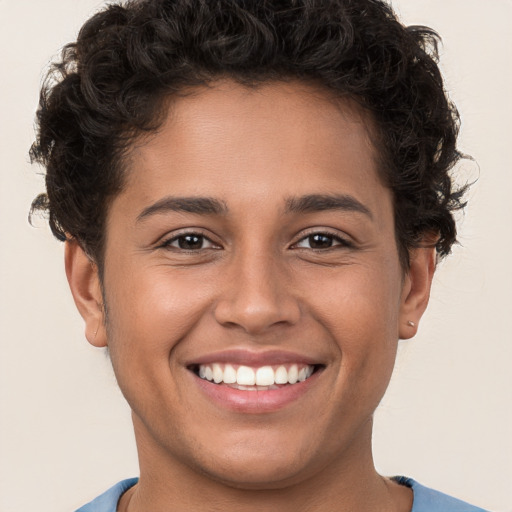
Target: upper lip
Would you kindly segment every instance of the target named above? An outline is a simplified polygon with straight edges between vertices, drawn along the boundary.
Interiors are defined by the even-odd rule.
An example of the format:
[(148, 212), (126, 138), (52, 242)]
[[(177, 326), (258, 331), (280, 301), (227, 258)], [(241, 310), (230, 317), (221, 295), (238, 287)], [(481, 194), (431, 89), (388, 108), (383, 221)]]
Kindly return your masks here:
[(275, 350), (253, 351), (245, 349), (230, 349), (206, 354), (193, 359), (187, 362), (186, 366), (192, 366), (216, 363), (221, 363), (242, 365), (254, 367), (258, 367), (268, 365), (291, 364), (319, 365), (325, 363), (310, 356), (281, 350)]

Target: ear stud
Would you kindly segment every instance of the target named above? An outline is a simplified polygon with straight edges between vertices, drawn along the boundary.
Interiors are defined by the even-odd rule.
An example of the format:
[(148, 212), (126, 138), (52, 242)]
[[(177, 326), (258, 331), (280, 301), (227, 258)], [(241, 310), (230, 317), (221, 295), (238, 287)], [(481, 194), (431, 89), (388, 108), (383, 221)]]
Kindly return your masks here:
[(93, 338), (95, 341), (100, 325), (100, 320), (98, 320), (98, 323), (96, 329), (93, 334)]
[(407, 320), (407, 325), (411, 327), (415, 327), (416, 326), (415, 322), (414, 322), (410, 320), (408, 322)]

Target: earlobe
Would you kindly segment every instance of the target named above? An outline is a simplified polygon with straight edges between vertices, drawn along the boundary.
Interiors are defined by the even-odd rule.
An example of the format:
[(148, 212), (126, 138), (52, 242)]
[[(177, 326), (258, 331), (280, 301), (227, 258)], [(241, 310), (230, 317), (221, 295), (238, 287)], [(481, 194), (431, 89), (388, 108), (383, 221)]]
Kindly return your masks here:
[(107, 345), (107, 339), (105, 327), (105, 319), (103, 301), (100, 282), (97, 266), (88, 256), (76, 240), (70, 240), (65, 242), (65, 266), (68, 282), (76, 305), (81, 315), (85, 322), (85, 334), (88, 341), (93, 345), (99, 347), (103, 347)]
[(429, 302), (431, 286), (436, 266), (436, 251), (435, 247), (419, 247), (411, 251), (410, 256), (410, 267), (404, 279), (404, 283), (402, 291), (401, 306), (399, 322), (399, 337), (402, 339), (408, 339), (414, 336), (418, 329), (419, 322)]

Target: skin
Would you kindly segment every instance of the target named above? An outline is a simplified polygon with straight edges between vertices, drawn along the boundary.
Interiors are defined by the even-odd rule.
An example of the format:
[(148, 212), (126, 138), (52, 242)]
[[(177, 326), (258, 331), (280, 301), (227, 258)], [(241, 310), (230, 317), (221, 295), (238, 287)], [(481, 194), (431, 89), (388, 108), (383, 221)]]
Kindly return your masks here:
[[(174, 101), (162, 129), (133, 148), (128, 159), (125, 188), (113, 199), (108, 212), (103, 284), (95, 266), (75, 241), (67, 242), (66, 269), (73, 296), (86, 324), (86, 336), (94, 346), (108, 346), (118, 382), (132, 409), (141, 470), (140, 482), (121, 498), (118, 510), (171, 510), (410, 511), (412, 504), (411, 491), (376, 474), (371, 453), (372, 415), (384, 393), (392, 372), (399, 338), (410, 338), (427, 305), (435, 261), (434, 249), (412, 250), (410, 268), (405, 272), (400, 265), (394, 230), (392, 195), (379, 178), (371, 136), (372, 124), (349, 100), (335, 101), (320, 90), (301, 83), (274, 83), (251, 89), (225, 80)], [(228, 349), (238, 349), (258, 354), (277, 349), (310, 358), (323, 366), (305, 393), (287, 405), (266, 413), (239, 412), (213, 402), (203, 393), (188, 365), (199, 357)], [(350, 197), (364, 208), (344, 207), (298, 211), (289, 208), (291, 201), (310, 194)], [(193, 213), (161, 208), (167, 198), (213, 198), (225, 207), (222, 213)], [(204, 236), (203, 247), (183, 251), (177, 237), (192, 232)], [(324, 234), (324, 245), (316, 246), (309, 235)]]

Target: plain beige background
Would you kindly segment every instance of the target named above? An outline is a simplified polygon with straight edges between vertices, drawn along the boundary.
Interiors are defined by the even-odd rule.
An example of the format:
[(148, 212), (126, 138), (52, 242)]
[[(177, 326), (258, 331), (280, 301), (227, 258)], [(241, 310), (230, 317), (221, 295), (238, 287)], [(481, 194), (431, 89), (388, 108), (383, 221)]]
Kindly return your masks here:
[[(481, 170), (469, 163), (459, 167), (464, 180), (480, 177), (470, 194), (470, 205), (460, 227), (460, 245), (438, 271), (429, 310), (415, 339), (402, 343), (392, 384), (376, 415), (375, 454), (377, 467), (385, 474), (407, 474), (427, 485), (496, 511), (512, 511), (512, 338), (510, 322), (512, 317), (512, 167), (511, 163), (512, 129), (512, 0), (394, 0), (394, 4), (406, 24), (427, 24), (443, 35), (442, 64), (449, 92), (462, 113), (461, 149), (475, 157)], [(63, 246), (53, 239), (42, 220), (35, 229), (26, 223), (30, 201), (43, 188), (40, 170), (29, 166), (27, 153), (33, 137), (33, 119), (42, 71), (62, 45), (74, 38), (81, 23), (103, 3), (96, 0), (0, 0), (0, 417), (0, 511), (70, 512), (120, 479), (137, 474), (137, 462), (128, 407), (119, 393), (105, 352), (90, 347), (84, 339), (82, 322), (75, 310), (63, 272)]]

